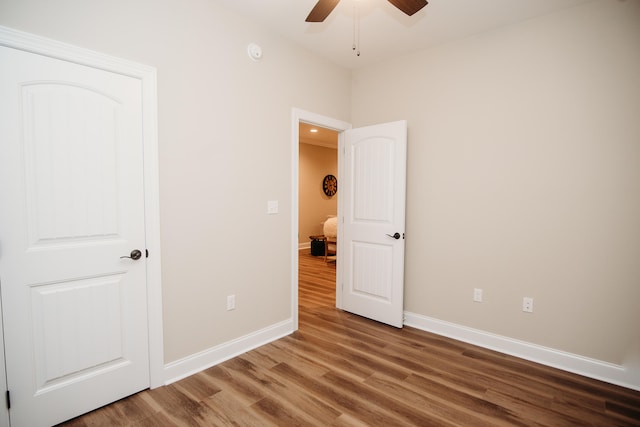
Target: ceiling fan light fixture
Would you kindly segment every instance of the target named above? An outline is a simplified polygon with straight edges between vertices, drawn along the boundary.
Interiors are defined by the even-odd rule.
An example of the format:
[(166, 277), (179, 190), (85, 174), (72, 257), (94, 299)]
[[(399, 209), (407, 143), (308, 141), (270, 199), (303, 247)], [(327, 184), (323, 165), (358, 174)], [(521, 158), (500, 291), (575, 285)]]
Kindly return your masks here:
[[(307, 17), (305, 21), (308, 22), (323, 22), (338, 4), (340, 0), (318, 0), (316, 4)], [(428, 4), (428, 1), (424, 0), (387, 0), (393, 5), (407, 15), (411, 16), (420, 10)]]

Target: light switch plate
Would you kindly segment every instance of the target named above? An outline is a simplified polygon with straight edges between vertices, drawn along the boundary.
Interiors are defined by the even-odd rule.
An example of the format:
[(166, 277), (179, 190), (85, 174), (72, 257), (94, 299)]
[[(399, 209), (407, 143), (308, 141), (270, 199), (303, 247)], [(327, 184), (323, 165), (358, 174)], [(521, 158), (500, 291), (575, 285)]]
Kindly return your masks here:
[(279, 212), (279, 205), (278, 201), (268, 201), (267, 204), (267, 214), (278, 214)]

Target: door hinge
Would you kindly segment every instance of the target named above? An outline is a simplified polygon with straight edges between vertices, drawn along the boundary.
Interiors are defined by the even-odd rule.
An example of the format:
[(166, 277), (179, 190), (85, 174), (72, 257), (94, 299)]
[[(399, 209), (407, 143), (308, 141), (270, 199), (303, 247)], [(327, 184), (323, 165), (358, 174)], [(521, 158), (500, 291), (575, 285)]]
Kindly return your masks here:
[(148, 249), (145, 249), (146, 258), (150, 257), (149, 256), (149, 252)]
[(8, 389), (6, 392), (6, 401), (7, 409), (11, 409), (10, 392)]

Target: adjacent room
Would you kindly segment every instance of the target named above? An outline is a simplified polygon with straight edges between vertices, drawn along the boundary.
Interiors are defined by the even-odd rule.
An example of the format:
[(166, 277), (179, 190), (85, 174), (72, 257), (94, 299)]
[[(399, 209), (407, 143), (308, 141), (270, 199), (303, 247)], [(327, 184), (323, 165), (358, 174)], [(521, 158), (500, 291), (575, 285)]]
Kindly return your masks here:
[[(337, 185), (338, 181), (338, 133), (332, 130), (300, 122), (299, 129), (299, 154), (298, 217), (299, 228), (298, 233), (299, 249), (307, 249), (315, 256), (324, 256), (329, 249), (327, 238), (331, 247), (331, 253), (335, 256), (335, 244), (337, 235), (336, 218), (338, 211)], [(326, 226), (331, 228), (327, 233)]]

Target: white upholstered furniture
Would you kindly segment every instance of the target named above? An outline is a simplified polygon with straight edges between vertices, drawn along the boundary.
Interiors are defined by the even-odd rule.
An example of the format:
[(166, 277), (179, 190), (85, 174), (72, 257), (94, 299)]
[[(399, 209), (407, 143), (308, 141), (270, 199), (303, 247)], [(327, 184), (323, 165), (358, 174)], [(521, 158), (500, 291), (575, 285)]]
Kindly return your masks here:
[(323, 233), (325, 237), (325, 253), (324, 257), (325, 261), (335, 261), (337, 252), (337, 217), (334, 216), (329, 218), (324, 222), (323, 227)]

